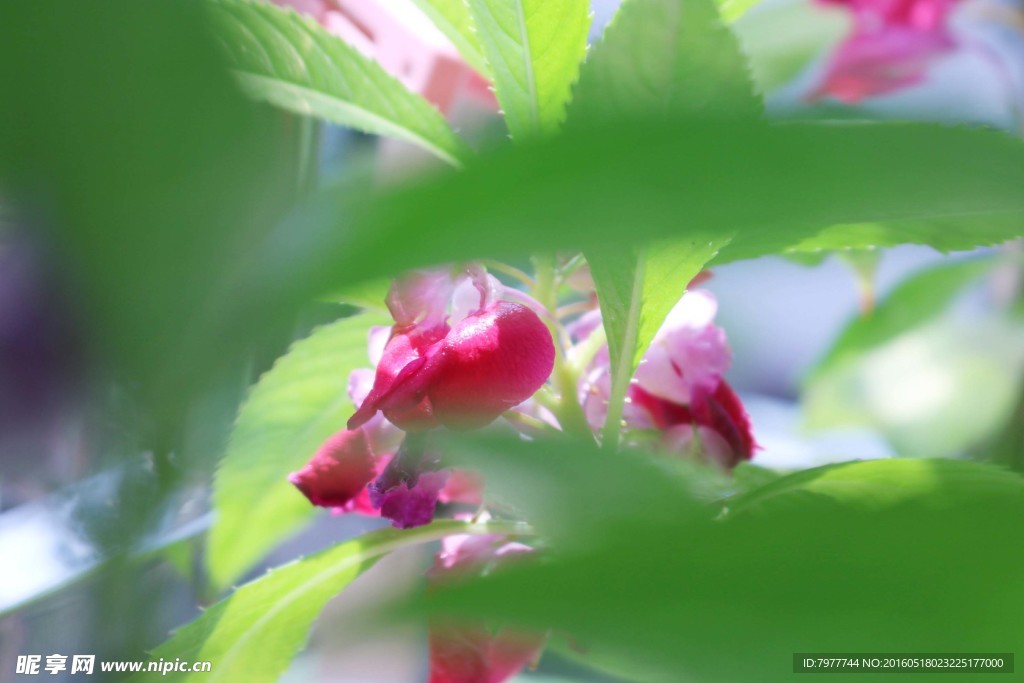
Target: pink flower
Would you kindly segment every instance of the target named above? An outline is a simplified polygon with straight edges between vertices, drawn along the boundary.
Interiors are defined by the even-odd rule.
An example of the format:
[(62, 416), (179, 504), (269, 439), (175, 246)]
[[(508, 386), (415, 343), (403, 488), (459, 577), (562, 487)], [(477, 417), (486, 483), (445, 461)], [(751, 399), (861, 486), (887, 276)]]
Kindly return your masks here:
[(682, 404), (690, 403), (693, 392), (713, 390), (720, 382), (731, 361), (731, 354), (724, 331), (713, 323), (718, 303), (708, 291), (691, 289), (672, 309), (653, 340), (635, 374), (637, 384), (646, 391), (656, 396)]
[[(750, 457), (756, 449), (749, 418), (740, 400), (723, 378), (732, 358), (724, 331), (713, 323), (718, 304), (710, 293), (702, 290), (690, 290), (676, 304), (655, 336), (628, 389), (622, 416), (626, 426), (635, 432), (659, 430), (661, 446), (673, 454), (695, 453), (727, 469)], [(606, 349), (601, 349), (581, 383), (581, 400), (588, 422), (595, 431), (600, 431), (606, 418), (611, 388), (609, 361)], [(582, 340), (601, 323), (598, 311), (582, 316), (573, 329), (574, 337)]]
[[(504, 683), (538, 658), (545, 639), (543, 635), (507, 628), (495, 631), (482, 622), (439, 618), (435, 617), (429, 621), (430, 683)], [(428, 575), (431, 584), (453, 579), (480, 576), (501, 565), (524, 558), (533, 550), (529, 547), (495, 535), (477, 536), (457, 535), (447, 537)]]
[(504, 290), (498, 281), (473, 265), (454, 277), (448, 272), (414, 272), (394, 284), (386, 301), (396, 323), (390, 328), (372, 328), (369, 334), (369, 355), (377, 370), (357, 369), (349, 377), (348, 392), (357, 408), (346, 429), (331, 437), (304, 468), (289, 478), (313, 504), (343, 512), (378, 513), (399, 528), (410, 528), (431, 522), (438, 502), (480, 505), (483, 482), (474, 473), (440, 468), (440, 459), (431, 451), (424, 432), (438, 426), (465, 429), (483, 426), (530, 397), (547, 379), (554, 362), (554, 344), (547, 328), (531, 308), (499, 298)]
[(843, 5), (853, 12), (853, 31), (834, 51), (828, 63), (823, 81), (807, 97), (813, 101), (829, 96), (844, 102), (853, 103), (869, 97), (886, 94), (923, 81), (928, 65), (955, 48), (955, 42), (948, 29), (948, 17), (957, 0), (818, 0), (823, 3)]
[(349, 429), (360, 427), (380, 411), (390, 422), (407, 431), (420, 431), (442, 425), (456, 430), (482, 427), (533, 395), (547, 380), (554, 363), (554, 347), (550, 332), (534, 311), (520, 304), (497, 298), (502, 286), (480, 269), (471, 268), (454, 280), (446, 274), (418, 273), (395, 283), (387, 301), (395, 322), (376, 372), (372, 389), (349, 423)]

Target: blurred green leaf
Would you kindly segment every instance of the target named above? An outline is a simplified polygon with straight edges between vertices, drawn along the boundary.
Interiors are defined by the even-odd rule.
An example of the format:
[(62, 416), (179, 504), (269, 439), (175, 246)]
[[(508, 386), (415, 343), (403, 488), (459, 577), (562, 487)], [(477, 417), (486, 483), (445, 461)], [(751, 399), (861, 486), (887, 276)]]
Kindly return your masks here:
[(738, 121), (711, 123), (678, 118), (671, 120), (624, 120), (616, 126), (570, 130), (541, 144), (507, 147), (480, 158), (465, 173), (434, 177), (376, 197), (325, 193), (287, 226), (307, 253), (289, 255), (315, 268), (327, 286), (338, 287), (425, 264), (485, 257), (516, 257), (543, 250), (631, 247), (660, 238), (691, 240), (734, 237), (718, 259), (744, 258), (780, 252), (832, 224), (884, 220), (888, 222), (946, 216), (970, 219), (1024, 211), (1024, 143), (992, 131), (918, 124), (841, 125), (801, 123), (779, 125)]
[(464, 0), (414, 0), (419, 8), (430, 18), (437, 28), (449, 38), (469, 65), (489, 80), (494, 80), (472, 23), (472, 19), (468, 6)]
[(589, 249), (586, 253), (601, 306), (602, 317), (609, 348), (612, 385), (605, 440), (617, 441), (622, 404), (630, 380), (667, 314), (681, 297), (689, 284), (724, 243), (706, 240), (692, 241), (660, 242), (648, 248), (626, 249)]
[(379, 278), (359, 283), (338, 290), (325, 297), (327, 300), (340, 302), (378, 311), (387, 312), (386, 298), (391, 286), (392, 280), (388, 278)]
[(998, 498), (1020, 496), (1024, 491), (1024, 479), (1018, 474), (1002, 468), (958, 460), (929, 460), (910, 458), (893, 458), (869, 461), (833, 464), (802, 471), (774, 479), (727, 502), (729, 515), (750, 514), (770, 514), (779, 506), (801, 506), (808, 496), (826, 497), (836, 502), (863, 510), (882, 510), (911, 501), (916, 505), (941, 509), (982, 500), (990, 496)]
[(251, 96), (299, 114), (314, 116), (369, 133), (398, 138), (420, 146), (452, 164), (459, 165), (467, 156), (468, 148), (448, 126), (438, 111), (420, 96), (411, 92), (377, 63), (366, 57), (311, 19), (270, 3), (245, 0), (210, 0), (207, 5), (217, 35), (226, 50), (232, 68), (247, 93)]
[(735, 488), (738, 492), (743, 493), (759, 488), (777, 480), (784, 475), (774, 470), (759, 466), (747, 461), (743, 461), (738, 464), (731, 473), (733, 478)]
[(746, 62), (731, 31), (722, 25), (713, 0), (625, 0), (600, 39), (592, 48), (582, 68), (569, 110), (571, 121), (580, 116), (600, 117), (631, 115), (688, 115), (757, 116), (761, 111), (761, 102), (755, 94)]
[(587, 49), (587, 35), (590, 23), (590, 6), (588, 0), (466, 0), (475, 24), (477, 35), (493, 74), (496, 95), (502, 108), (508, 129), (514, 139), (523, 140), (556, 132), (564, 118), (566, 105)]
[(747, 11), (758, 4), (761, 0), (718, 0), (717, 4), (723, 21), (731, 23), (736, 21), (745, 15)]
[[(556, 540), (559, 549), (590, 545), (612, 525), (643, 524), (647, 519), (663, 517), (680, 521), (709, 518), (715, 513), (703, 504), (707, 499), (704, 480), (693, 471), (675, 466), (679, 463), (671, 458), (654, 458), (644, 453), (601, 451), (592, 441), (576, 440), (564, 435), (527, 442), (520, 439), (491, 433), (479, 433), (471, 435), (450, 435), (443, 445), (446, 462), (480, 472), (487, 482), (486, 499), (500, 508), (515, 510), (546, 538)], [(710, 485), (717, 489), (717, 481)]]
[(942, 219), (897, 223), (874, 223), (831, 226), (791, 247), (790, 251), (794, 253), (815, 252), (843, 248), (867, 248), (893, 246), (900, 244), (917, 244), (930, 246), (942, 252), (970, 250), (980, 246), (992, 246), (1020, 236), (1024, 228), (1024, 217), (1016, 214), (976, 217), (951, 217)]
[[(209, 683), (243, 681), (251, 683), (274, 683), (306, 642), (309, 630), (326, 603), (382, 556), (400, 548), (437, 540), (454, 533), (510, 533), (520, 528), (510, 524), (476, 525), (446, 520), (412, 530), (383, 529), (373, 532), (308, 557), (274, 569), (263, 576), (239, 588), (230, 596), (207, 610), (196, 620), (175, 632), (169, 640), (151, 653), (151, 659), (211, 661), (211, 671), (200, 673), (171, 673), (166, 680), (191, 680)], [(150, 680), (140, 675), (131, 680)]]
[(802, 393), (807, 428), (870, 427), (880, 431), (898, 450), (924, 457), (955, 456), (991, 438), (1009, 419), (1018, 399), (1024, 368), (1024, 327), (995, 316), (946, 316), (918, 326), (853, 356), (848, 354), (811, 378)]
[[(90, 5), (44, 0), (0, 5), (0, 86), (5, 104), (0, 110), (0, 176), (6, 200), (17, 205), (23, 222), (49, 232), (49, 242), (63, 259), (62, 270), (95, 350), (99, 351), (147, 414), (169, 431), (182, 422), (184, 398), (215, 375), (232, 374), (239, 350), (263, 330), (251, 319), (244, 325), (212, 331), (206, 316), (226, 268), (248, 247), (263, 238), (291, 198), (292, 183), (284, 181), (285, 156), (279, 122), (238, 93), (209, 33), (205, 15), (196, 3), (113, 1)], [(167, 433), (140, 437), (159, 453), (170, 450)], [(246, 294), (235, 291), (225, 303), (235, 306)]]
[[(670, 518), (663, 490), (634, 489), (623, 484), (620, 495), (606, 500), (621, 472), (588, 455), (563, 448), (563, 462), (491, 450), (488, 460), (501, 459), (509, 471), (519, 467), (546, 482), (545, 494), (556, 497), (538, 523), (548, 529), (563, 509), (572, 512), (588, 503), (603, 513), (591, 523), (582, 513), (571, 516), (576, 544), (548, 553), (544, 561), (496, 572), (485, 578), (426, 595), (425, 602), (435, 612), (500, 619), (523, 626), (566, 632), (583, 652), (591, 649), (624, 664), (642, 680), (791, 680), (792, 652), (921, 651), (1014, 651), (1024, 642), (1015, 625), (1024, 602), (1024, 579), (1018, 569), (1024, 557), (1024, 533), (1017, 521), (1024, 510), (1024, 481), (1018, 475), (976, 463), (936, 461), (890, 461), (852, 464), (812, 471), (768, 485), (769, 493), (720, 519), (683, 511)], [(575, 467), (584, 479), (583, 485), (570, 475)]]
[(287, 480), (287, 474), (300, 468), (326, 439), (343, 428), (354, 407), (347, 393), (349, 372), (360, 367), (371, 367), (366, 353), (369, 327), (390, 322), (384, 315), (366, 313), (347, 318), (319, 328), (308, 337), (295, 343), (255, 385), (242, 408), (214, 482), (214, 505), (217, 515), (209, 540), (207, 556), (212, 581), (222, 589), (255, 563), (271, 548), (318, 512)]
[(990, 270), (993, 262), (990, 257), (941, 264), (915, 274), (903, 281), (879, 304), (870, 312), (853, 318), (827, 353), (809, 373), (810, 378), (825, 373), (846, 359), (856, 356), (938, 316), (949, 307), (955, 296), (963, 291), (964, 287)]
[(725, 20), (730, 23), (740, 41), (743, 51), (749, 59), (752, 73), (760, 92), (767, 94), (791, 80), (810, 65), (816, 57), (838, 41), (849, 28), (849, 15), (838, 8), (831, 9), (803, 0), (778, 0), (756, 3), (749, 0), (719, 0), (719, 7)]

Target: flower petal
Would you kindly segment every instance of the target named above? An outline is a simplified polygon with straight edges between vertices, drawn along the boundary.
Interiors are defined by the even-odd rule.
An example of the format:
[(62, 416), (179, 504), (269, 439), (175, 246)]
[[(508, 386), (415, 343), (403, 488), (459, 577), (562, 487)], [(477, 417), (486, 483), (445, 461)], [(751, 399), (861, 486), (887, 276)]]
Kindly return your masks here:
[(731, 353), (724, 331), (712, 323), (718, 306), (714, 298), (708, 291), (696, 290), (686, 293), (671, 311), (656, 335), (636, 372), (637, 383), (646, 392), (679, 404), (689, 404), (694, 389), (714, 390), (731, 361)]
[(955, 48), (956, 43), (948, 27), (949, 14), (959, 0), (819, 0), (825, 4), (837, 4), (847, 7), (854, 15), (854, 30), (833, 51), (820, 84), (806, 96), (810, 102), (829, 96), (846, 103), (854, 103), (869, 97), (883, 95), (923, 81), (930, 64)]
[(436, 418), (441, 424), (454, 429), (468, 429), (486, 425), (504, 412), (531, 397), (548, 380), (554, 364), (554, 345), (549, 331), (536, 313), (522, 305), (506, 301), (500, 301), (478, 314), (469, 316), (453, 328), (444, 340), (440, 352), (431, 362), (435, 371), (426, 390)]
[(404, 481), (393, 487), (378, 493), (371, 487), (370, 493), (371, 499), (380, 510), (381, 516), (391, 520), (395, 528), (406, 529), (425, 525), (432, 521), (440, 492), (448, 478), (449, 474), (447, 470), (420, 473), (413, 486)]
[(733, 467), (742, 460), (749, 460), (758, 447), (754, 439), (750, 419), (739, 397), (724, 379), (712, 393), (702, 392), (698, 394), (690, 407), (695, 421), (698, 425), (711, 428), (722, 437), (731, 449), (731, 457), (724, 464), (728, 467)]
[(415, 325), (430, 327), (443, 323), (447, 315), (447, 308), (452, 293), (453, 285), (450, 273), (446, 271), (412, 271), (393, 282), (388, 294), (386, 302), (397, 327), (409, 327)]
[(440, 350), (440, 345), (449, 328), (442, 323), (433, 327), (414, 326), (408, 329), (396, 328), (385, 348), (377, 368), (372, 389), (348, 423), (350, 430), (367, 423), (378, 410), (382, 410), (390, 421), (402, 429), (411, 430), (427, 428), (435, 425), (429, 404), (424, 402), (425, 386), (429, 378), (429, 372), (424, 373), (428, 360)]

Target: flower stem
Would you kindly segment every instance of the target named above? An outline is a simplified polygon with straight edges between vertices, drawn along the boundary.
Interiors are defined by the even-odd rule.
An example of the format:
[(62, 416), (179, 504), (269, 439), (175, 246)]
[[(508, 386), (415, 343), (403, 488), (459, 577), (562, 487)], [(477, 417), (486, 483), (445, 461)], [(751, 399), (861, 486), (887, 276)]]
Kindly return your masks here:
[[(551, 379), (553, 387), (560, 397), (555, 414), (565, 431), (592, 439), (593, 435), (586, 420), (577, 395), (577, 374), (567, 362), (565, 349), (563, 348), (561, 327), (553, 315), (547, 315), (545, 321), (553, 338), (555, 349), (555, 360)], [(534, 256), (533, 261), (536, 273), (536, 285), (533, 292), (534, 298), (550, 313), (557, 311), (557, 283), (554, 254), (548, 253)]]
[(518, 281), (531, 290), (536, 287), (535, 280), (523, 271), (508, 264), (499, 261), (487, 259), (482, 262), (488, 269), (502, 273)]

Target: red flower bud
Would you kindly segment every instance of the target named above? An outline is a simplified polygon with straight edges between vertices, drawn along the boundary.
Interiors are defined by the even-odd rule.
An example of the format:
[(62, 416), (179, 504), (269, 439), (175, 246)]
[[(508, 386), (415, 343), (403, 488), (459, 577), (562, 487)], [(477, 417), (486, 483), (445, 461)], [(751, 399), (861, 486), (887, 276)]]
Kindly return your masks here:
[(452, 328), (442, 324), (423, 329), (419, 324), (406, 329), (396, 326), (378, 367), (373, 388), (348, 425), (351, 430), (365, 423), (379, 410), (394, 424), (407, 431), (427, 429), (439, 424), (456, 429), (470, 429), (488, 424), (507, 410), (526, 400), (542, 386), (550, 374), (554, 363), (554, 345), (549, 331), (537, 314), (525, 306), (507, 301), (498, 301), (475, 313), (468, 315)]
[(289, 479), (315, 506), (343, 509), (348, 509), (376, 474), (374, 458), (363, 430), (359, 429), (353, 431), (343, 430), (334, 435), (321, 446), (311, 460), (300, 471), (290, 475)]

